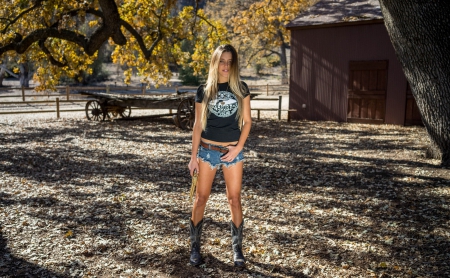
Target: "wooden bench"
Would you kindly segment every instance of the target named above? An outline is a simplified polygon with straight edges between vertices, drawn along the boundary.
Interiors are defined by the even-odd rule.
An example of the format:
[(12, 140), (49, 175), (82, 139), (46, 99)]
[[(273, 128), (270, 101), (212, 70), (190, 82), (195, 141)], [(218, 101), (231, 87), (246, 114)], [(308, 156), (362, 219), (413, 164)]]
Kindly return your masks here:
[(281, 112), (288, 112), (287, 122), (288, 121), (290, 121), (290, 114), (291, 112), (295, 112), (298, 110), (296, 109), (282, 109), (282, 96), (278, 96), (278, 98), (253, 98), (250, 100), (255, 101), (277, 101), (278, 103), (278, 108), (251, 108), (251, 110), (256, 111), (257, 111), (257, 118), (259, 121), (260, 117), (260, 111), (278, 111), (278, 119), (281, 120)]

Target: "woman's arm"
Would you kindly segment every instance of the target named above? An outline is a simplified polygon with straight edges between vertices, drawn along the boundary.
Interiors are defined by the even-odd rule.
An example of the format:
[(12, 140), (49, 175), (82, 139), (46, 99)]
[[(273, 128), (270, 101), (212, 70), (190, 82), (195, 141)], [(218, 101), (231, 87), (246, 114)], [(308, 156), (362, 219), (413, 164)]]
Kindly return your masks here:
[(236, 146), (240, 148), (241, 151), (244, 147), (244, 145), (249, 135), (251, 128), (252, 121), (251, 116), (250, 96), (248, 96), (243, 99), (243, 124), (240, 137), (237, 145)]
[(192, 138), (192, 144), (191, 159), (188, 166), (190, 171), (191, 177), (196, 169), (197, 172), (199, 172), (199, 168), (198, 163), (197, 154), (200, 143), (202, 130), (202, 125), (201, 121), (202, 115), (202, 103), (197, 103), (196, 101), (195, 106), (195, 119), (193, 127)]

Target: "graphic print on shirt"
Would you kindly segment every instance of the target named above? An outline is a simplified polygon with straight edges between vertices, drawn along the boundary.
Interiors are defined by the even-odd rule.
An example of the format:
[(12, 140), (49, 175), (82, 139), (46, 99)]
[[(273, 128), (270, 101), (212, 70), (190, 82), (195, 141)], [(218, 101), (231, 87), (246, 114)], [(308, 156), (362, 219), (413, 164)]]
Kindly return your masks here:
[(219, 117), (223, 118), (232, 116), (237, 111), (238, 107), (238, 102), (233, 93), (226, 91), (219, 91), (216, 99), (211, 101), (210, 102), (208, 107), (211, 112), (212, 113), (218, 117)]

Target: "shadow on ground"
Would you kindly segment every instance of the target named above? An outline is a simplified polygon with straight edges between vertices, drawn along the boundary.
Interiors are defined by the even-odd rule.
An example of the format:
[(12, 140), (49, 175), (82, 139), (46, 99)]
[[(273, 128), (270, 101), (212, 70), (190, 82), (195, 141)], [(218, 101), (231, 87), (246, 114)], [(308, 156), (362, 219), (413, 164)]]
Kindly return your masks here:
[[(162, 118), (98, 123), (75, 121), (65, 124), (26, 126), (15, 132), (2, 134), (0, 160), (9, 182), (4, 182), (0, 197), (0, 208), (3, 213), (0, 249), (2, 260), (0, 274), (36, 277), (64, 277), (74, 271), (102, 275), (122, 272), (109, 266), (104, 274), (95, 264), (105, 258), (134, 270), (141, 269), (157, 277), (275, 277), (325, 277), (329, 275), (387, 275), (401, 277), (444, 277), (450, 272), (449, 259), (448, 195), (438, 195), (447, 189), (450, 179), (448, 172), (423, 157), (423, 147), (411, 133), (424, 131), (415, 127), (379, 127), (333, 123), (256, 121), (247, 145), (243, 202), (246, 209), (246, 240), (244, 244), (249, 268), (238, 273), (232, 266), (228, 238), (227, 210), (220, 201), (211, 199), (206, 217), (204, 237), (206, 265), (200, 268), (188, 267), (187, 219), (191, 210), (185, 200), (190, 180), (186, 170), (190, 155), (190, 133), (176, 129), (171, 120)], [(34, 264), (16, 237), (29, 235), (26, 231), (33, 227), (37, 236), (45, 236), (48, 225), (58, 227), (63, 234), (71, 230), (75, 239), (64, 244), (74, 244), (86, 237), (108, 240), (101, 244), (86, 245), (82, 248), (74, 247), (73, 260), (68, 262), (60, 261), (48, 268), (42, 266), (46, 259)], [(213, 185), (212, 196), (223, 196), (224, 188), (220, 171)], [(28, 220), (26, 228), (20, 220), (4, 213), (21, 209)], [(138, 245), (138, 235), (148, 241), (159, 241), (150, 247)], [(24, 194), (34, 188), (40, 188), (41, 194)], [(30, 253), (52, 252), (37, 248)], [(216, 244), (214, 238), (224, 239)]]

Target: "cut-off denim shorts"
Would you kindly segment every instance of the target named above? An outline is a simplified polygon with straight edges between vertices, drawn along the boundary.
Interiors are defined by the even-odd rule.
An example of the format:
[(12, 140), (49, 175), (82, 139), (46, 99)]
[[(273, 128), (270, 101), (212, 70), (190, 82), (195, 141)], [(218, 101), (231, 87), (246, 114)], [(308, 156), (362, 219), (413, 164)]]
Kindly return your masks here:
[(230, 162), (222, 161), (221, 158), (224, 154), (218, 151), (205, 148), (201, 146), (199, 146), (199, 150), (197, 156), (199, 158), (204, 162), (206, 162), (210, 165), (211, 169), (217, 168), (221, 165), (225, 165), (223, 166), (228, 167), (235, 165), (239, 162), (244, 160), (244, 156), (243, 151), (240, 152), (234, 160)]

